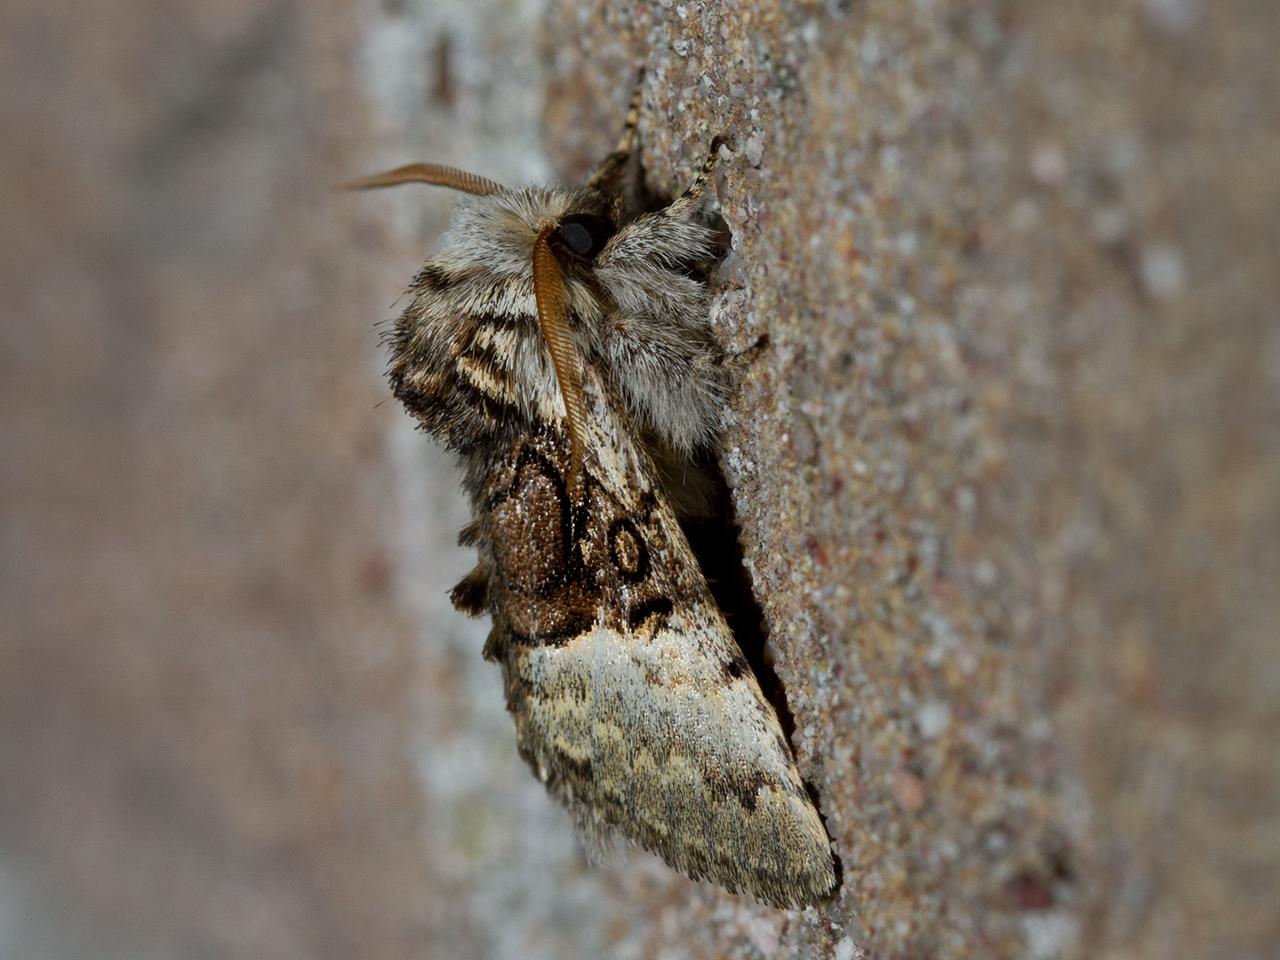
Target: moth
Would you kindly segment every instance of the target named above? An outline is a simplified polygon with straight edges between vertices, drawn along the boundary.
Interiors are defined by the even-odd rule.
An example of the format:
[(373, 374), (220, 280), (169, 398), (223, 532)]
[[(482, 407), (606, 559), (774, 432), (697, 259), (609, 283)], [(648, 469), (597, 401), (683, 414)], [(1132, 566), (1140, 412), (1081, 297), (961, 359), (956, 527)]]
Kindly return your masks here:
[(723, 140), (717, 138), (691, 186), (669, 204), (654, 200), (637, 174), (638, 96), (633, 99), (621, 140), (585, 184), (574, 189), (508, 188), (472, 173), (434, 164), (412, 164), (345, 185), (356, 190), (424, 182), (466, 193), (434, 255), (411, 282), (409, 304), (387, 335), (391, 389), (418, 423), (458, 455), (474, 515), (458, 541), (476, 548), (479, 563), (450, 592), (454, 605), (466, 614), (493, 618), (483, 655), (500, 665), (521, 754), (550, 792), (564, 802), (589, 835), (616, 831), (694, 879), (707, 878), (776, 906), (799, 907), (820, 901), (836, 883), (829, 838), (797, 770), (789, 742), (708, 586), (681, 523), (700, 510), (697, 458), (714, 446), (724, 397), (723, 362), (709, 329), (707, 273), (715, 253), (706, 199)]

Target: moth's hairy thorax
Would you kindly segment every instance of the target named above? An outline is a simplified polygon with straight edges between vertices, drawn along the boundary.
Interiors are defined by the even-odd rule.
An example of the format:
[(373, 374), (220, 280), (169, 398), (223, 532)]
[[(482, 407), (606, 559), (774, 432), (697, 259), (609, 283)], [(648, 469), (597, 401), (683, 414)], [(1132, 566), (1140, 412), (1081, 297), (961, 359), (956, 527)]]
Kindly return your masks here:
[[(388, 338), (391, 351), (389, 374), (395, 394), (427, 429), (460, 453), (507, 442), (514, 436), (556, 421), (565, 415), (559, 387), (538, 323), (531, 260), (538, 231), (576, 210), (600, 205), (593, 192), (532, 188), (463, 200), (441, 245), (410, 285), (411, 301)], [(685, 456), (713, 440), (724, 393), (719, 353), (705, 325), (709, 299), (705, 281), (687, 273), (710, 255), (712, 231), (699, 223), (671, 223), (649, 213), (625, 220), (591, 265), (569, 263), (564, 278), (570, 328), (579, 354), (596, 375), (596, 381), (640, 428), (657, 436), (666, 447)]]

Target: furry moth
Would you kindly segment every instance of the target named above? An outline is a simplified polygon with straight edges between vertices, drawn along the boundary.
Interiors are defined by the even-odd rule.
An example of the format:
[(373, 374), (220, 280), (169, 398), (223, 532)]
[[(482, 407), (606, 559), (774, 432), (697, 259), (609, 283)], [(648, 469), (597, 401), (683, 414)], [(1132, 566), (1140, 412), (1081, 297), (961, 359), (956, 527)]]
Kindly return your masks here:
[(696, 458), (713, 445), (723, 393), (720, 357), (709, 330), (706, 273), (714, 254), (705, 200), (722, 142), (718, 138), (689, 189), (665, 206), (648, 195), (635, 168), (637, 102), (633, 101), (621, 143), (577, 189), (510, 188), (453, 168), (418, 163), (347, 184), (358, 190), (420, 181), (466, 192), (438, 252), (411, 281), (410, 303), (387, 336), (390, 384), (408, 412), (459, 456), (474, 514), (458, 539), (478, 551), (478, 564), (450, 593), (460, 611), (493, 618), (483, 656), (500, 665), (522, 757), (590, 834), (615, 829), (692, 878), (708, 878), (777, 906), (800, 907), (821, 900), (836, 883), (828, 837), (798, 773), (788, 741), (711, 593), (680, 522), (698, 509)]

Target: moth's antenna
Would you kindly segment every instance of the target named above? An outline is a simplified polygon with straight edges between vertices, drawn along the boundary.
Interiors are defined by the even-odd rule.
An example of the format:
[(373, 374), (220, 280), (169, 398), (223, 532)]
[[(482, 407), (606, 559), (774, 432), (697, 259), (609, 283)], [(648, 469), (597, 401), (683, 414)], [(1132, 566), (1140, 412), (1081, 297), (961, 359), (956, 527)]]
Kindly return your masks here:
[(420, 183), (442, 186), (476, 195), (490, 195), (503, 192), (507, 189), (500, 184), (487, 178), (449, 166), (425, 163), (414, 163), (337, 185), (337, 189), (358, 190), (381, 188), (411, 183)]
[(533, 250), (533, 276), (536, 305), (542, 336), (548, 347), (565, 406), (570, 445), (570, 458), (568, 490), (572, 496), (583, 457), (586, 428), (586, 413), (580, 364), (569, 326), (565, 288), (559, 264), (550, 246), (549, 239), (556, 227), (549, 224), (537, 235)]

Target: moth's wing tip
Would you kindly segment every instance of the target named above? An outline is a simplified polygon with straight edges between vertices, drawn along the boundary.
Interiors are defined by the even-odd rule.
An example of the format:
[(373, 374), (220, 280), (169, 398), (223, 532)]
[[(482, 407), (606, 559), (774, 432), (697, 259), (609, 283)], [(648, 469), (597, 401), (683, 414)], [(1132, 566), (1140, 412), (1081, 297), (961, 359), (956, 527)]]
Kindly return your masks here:
[(801, 910), (811, 907), (819, 906), (830, 901), (839, 889), (838, 879), (832, 861), (828, 859), (824, 862), (811, 863), (812, 871), (793, 875), (783, 896), (767, 898), (766, 902), (780, 908)]
[(814, 906), (829, 900), (841, 883), (839, 862), (833, 852), (831, 842), (816, 813), (816, 808), (810, 807), (815, 822), (810, 829), (805, 831), (803, 849), (798, 855), (799, 864), (794, 876), (794, 908)]

